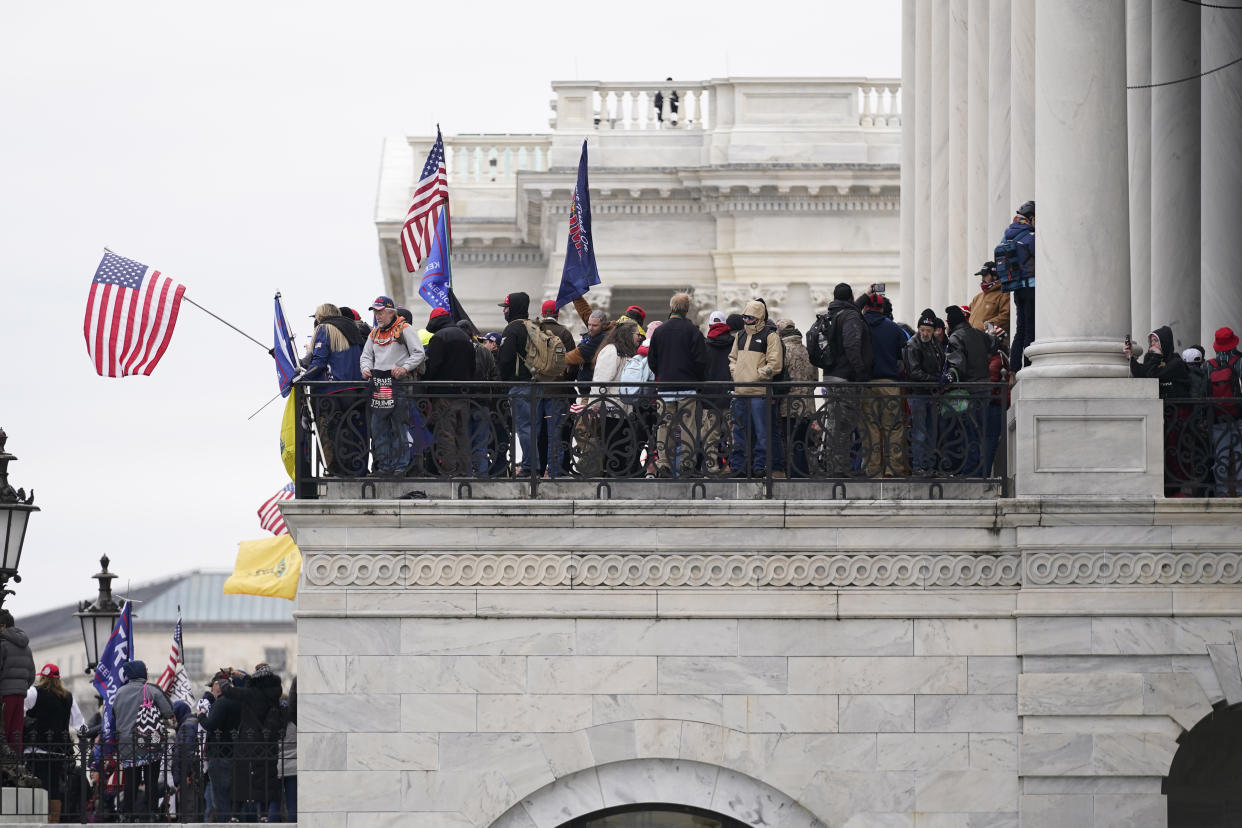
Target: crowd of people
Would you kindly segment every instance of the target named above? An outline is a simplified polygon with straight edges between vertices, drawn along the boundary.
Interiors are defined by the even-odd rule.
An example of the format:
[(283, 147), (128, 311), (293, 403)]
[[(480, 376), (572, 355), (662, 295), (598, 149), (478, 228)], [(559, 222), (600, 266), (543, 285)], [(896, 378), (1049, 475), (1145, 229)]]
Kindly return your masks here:
[(296, 677), (287, 689), (268, 664), (260, 663), (249, 673), (226, 667), (215, 672), (201, 698), (171, 698), (149, 675), (145, 662), (131, 659), (121, 667), (122, 683), (109, 706), (97, 695), (97, 710), (88, 721), (63, 682), (57, 664), (47, 663), (36, 674), (28, 639), (8, 612), (0, 609), (0, 686), (7, 751), (3, 760), (9, 780), (20, 780), (27, 769), (35, 777), (27, 781), (48, 791), (48, 821), (296, 822), (297, 769), (296, 752), (297, 704)]

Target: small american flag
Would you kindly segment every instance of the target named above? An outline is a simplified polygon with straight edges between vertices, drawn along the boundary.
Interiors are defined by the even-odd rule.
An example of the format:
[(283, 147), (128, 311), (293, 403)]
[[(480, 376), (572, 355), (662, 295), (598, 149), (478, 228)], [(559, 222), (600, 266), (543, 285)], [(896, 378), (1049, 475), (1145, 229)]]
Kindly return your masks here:
[(99, 375), (113, 377), (133, 375), (150, 375), (164, 354), (172, 337), (185, 287), (146, 265), (106, 251), (92, 280), (84, 324), (84, 334), (88, 352)]
[(280, 501), (294, 499), (294, 484), (291, 482), (280, 489), (259, 508), (257, 512), (261, 527), (275, 535), (288, 534), (288, 530), (278, 505)]
[(155, 684), (173, 701), (181, 700), (193, 706), (194, 700), (192, 687), (184, 664), (182, 642), (182, 624), (180, 616), (174, 631), (168, 664)]
[(448, 196), (447, 174), (445, 164), (444, 148), (438, 124), (437, 136), (429, 154), (414, 192), (413, 202), (404, 221), (401, 234), (401, 245), (408, 273), (415, 273), (430, 247), (436, 220), (436, 210)]

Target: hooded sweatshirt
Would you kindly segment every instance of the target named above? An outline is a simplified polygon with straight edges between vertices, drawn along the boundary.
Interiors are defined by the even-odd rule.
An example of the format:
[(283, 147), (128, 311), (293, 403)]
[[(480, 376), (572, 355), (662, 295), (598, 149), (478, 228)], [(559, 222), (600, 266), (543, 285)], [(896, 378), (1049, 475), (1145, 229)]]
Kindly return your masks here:
[[(709, 327), (705, 340), (707, 359), (705, 380), (712, 382), (731, 382), (730, 363), (729, 359), (733, 346), (735, 337), (734, 332), (727, 323), (713, 323)], [(724, 403), (731, 388), (715, 386), (707, 389), (707, 397), (718, 403)]]
[(873, 367), (873, 354), (870, 328), (863, 319), (856, 305), (852, 301), (834, 299), (828, 306), (828, 313), (833, 319), (842, 352), (842, 356), (836, 360), (832, 367), (824, 371), (825, 380), (835, 377), (839, 380), (859, 382), (871, 380)]
[(1022, 273), (1022, 279), (1014, 285), (1014, 289), (1035, 286), (1035, 235), (1034, 228), (1026, 218), (1019, 216), (1015, 216), (1014, 220), (1003, 234), (1003, 241), (1013, 240), (1018, 245), (1018, 258)]
[[(439, 316), (429, 321), (428, 328), (433, 334), (426, 347), (426, 369), (423, 380), (461, 382), (475, 379), (475, 357), (473, 344), (469, 336), (452, 322), (449, 316)], [(460, 385), (435, 389), (435, 394), (461, 394), (464, 386)]]
[(1169, 326), (1162, 326), (1151, 332), (1159, 339), (1162, 353), (1147, 352), (1140, 363), (1137, 357), (1132, 356), (1130, 361), (1131, 375), (1137, 378), (1156, 378), (1159, 383), (1159, 395), (1161, 399), (1184, 397), (1190, 394), (1190, 381), (1188, 368), (1174, 348), (1173, 335)]
[[(768, 326), (765, 306), (762, 302), (752, 301), (744, 307), (744, 314), (755, 317), (754, 321), (745, 325), (737, 335), (729, 357), (731, 376), (736, 383), (770, 382), (783, 368), (783, 350), (779, 335)], [(734, 389), (735, 396), (764, 396), (764, 388), (757, 386), (741, 386)]]
[(524, 361), (528, 342), (528, 337), (524, 320), (528, 320), (529, 306), (529, 295), (523, 292), (508, 294), (508, 305), (506, 316), (508, 323), (502, 332), (502, 341), (496, 356), (501, 379), (507, 382), (529, 382), (533, 378)]
[(871, 376), (872, 380), (897, 380), (901, 377), (902, 350), (908, 338), (903, 330), (879, 310), (869, 309), (862, 315), (871, 332), (873, 362)]
[(383, 371), (390, 371), (398, 365), (411, 374), (425, 361), (425, 353), (423, 347), (412, 327), (399, 317), (387, 328), (377, 327), (373, 328), (363, 349), (360, 361), (360, 370)]

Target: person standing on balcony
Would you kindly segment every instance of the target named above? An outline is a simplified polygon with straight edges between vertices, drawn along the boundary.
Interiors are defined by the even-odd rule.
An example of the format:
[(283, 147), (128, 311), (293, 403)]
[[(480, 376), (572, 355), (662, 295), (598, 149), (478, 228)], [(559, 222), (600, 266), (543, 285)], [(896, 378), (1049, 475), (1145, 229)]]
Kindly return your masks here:
[(905, 332), (885, 314), (885, 296), (872, 290), (865, 295), (863, 318), (869, 329), (872, 346), (872, 368), (870, 382), (873, 386), (865, 389), (864, 414), (868, 438), (865, 466), (867, 476), (872, 478), (902, 476), (906, 474), (907, 462), (905, 450), (904, 423), (905, 413), (901, 401), (900, 387), (896, 383), (901, 378), (902, 350), (908, 338)]
[[(948, 458), (942, 457), (942, 470), (952, 474), (960, 473), (966, 476), (980, 476), (984, 454), (982, 443), (986, 396), (977, 389), (955, 389), (950, 392), (953, 402), (942, 406), (942, 415), (948, 415), (944, 422), (945, 440), (941, 447)], [(989, 340), (986, 334), (971, 327), (961, 306), (951, 305), (945, 309), (949, 332), (946, 354), (946, 367), (952, 380), (964, 383), (986, 383), (989, 376)]]
[(1016, 374), (1023, 366), (1024, 350), (1035, 338), (1035, 201), (1026, 201), (1017, 210), (1012, 222), (1005, 232), (1001, 243), (996, 250), (998, 256), (1005, 245), (1012, 241), (1015, 255), (1008, 259), (1007, 278), (1003, 286), (1004, 291), (1013, 293), (1013, 297), (1016, 321), (1010, 360), (1010, 371)]
[[(1190, 392), (1190, 380), (1188, 368), (1174, 348), (1174, 339), (1170, 326), (1161, 326), (1148, 334), (1148, 350), (1140, 362), (1128, 338), (1122, 350), (1130, 361), (1131, 377), (1157, 379), (1159, 397), (1163, 400), (1186, 398)], [(1183, 489), (1194, 484), (1198, 477), (1193, 465), (1194, 445), (1183, 446), (1183, 438), (1190, 439), (1194, 434), (1186, 428), (1192, 412), (1188, 404), (1164, 404), (1165, 449), (1165, 496), (1186, 496)]]
[[(573, 395), (571, 388), (562, 392), (550, 393), (541, 398), (539, 420), (539, 444), (543, 449), (540, 459), (539, 474), (548, 471), (551, 478), (569, 474), (571, 456), (568, 450), (572, 437), (572, 430), (567, 414)], [(554, 299), (542, 302), (539, 329), (560, 339), (566, 354), (566, 371), (554, 381), (563, 382), (573, 380), (578, 372), (568, 364), (568, 354), (575, 349), (572, 333), (559, 322), (559, 313)], [(562, 459), (557, 469), (547, 470), (549, 458), (554, 456)]]
[(699, 328), (687, 320), (692, 297), (681, 291), (670, 298), (670, 317), (652, 334), (647, 363), (660, 382), (656, 453), (656, 477), (671, 477), (682, 468), (693, 468), (701, 437), (701, 416), (696, 397), (707, 371), (707, 355), (704, 337)]
[(998, 280), (995, 262), (987, 260), (976, 274), (981, 277), (980, 292), (970, 301), (969, 324), (977, 330), (986, 331), (989, 322), (1002, 329), (1008, 334), (1010, 318), (1009, 295), (1002, 290)]
[(851, 455), (855, 429), (859, 424), (859, 390), (851, 383), (863, 383), (871, 380), (874, 363), (871, 330), (855, 303), (852, 287), (844, 282), (836, 285), (825, 315), (831, 322), (829, 339), (822, 350), (819, 365), (823, 370), (827, 404), (820, 410), (823, 446), (823, 461), (829, 476), (842, 476), (852, 468)]
[(903, 349), (903, 359), (906, 378), (909, 385), (907, 399), (911, 420), (911, 468), (914, 475), (926, 475), (936, 467), (936, 437), (938, 418), (938, 407), (934, 394), (944, 372), (944, 351), (934, 335), (936, 318), (931, 309), (924, 309), (918, 321), (917, 334), (909, 339)]
[(501, 380), (510, 383), (509, 396), (513, 433), (522, 458), (519, 464), (515, 457), (514, 474), (520, 476), (527, 472), (531, 463), (538, 465), (538, 460), (533, 452), (532, 427), (532, 397), (528, 386), (533, 380), (525, 360), (528, 344), (527, 327), (529, 308), (529, 295), (524, 292), (509, 293), (500, 304), (507, 324), (501, 333), (502, 338), (497, 357)]
[(1237, 496), (1242, 488), (1242, 404), (1236, 401), (1242, 394), (1242, 354), (1238, 352), (1239, 338), (1230, 327), (1222, 327), (1216, 331), (1214, 341), (1215, 357), (1207, 362), (1209, 396), (1221, 398), (1233, 398), (1235, 402), (1220, 402), (1214, 408), (1212, 419), (1212, 443), (1215, 457), (1214, 472), (1216, 497)]
[(365, 472), (366, 461), (365, 442), (365, 422), (358, 404), (358, 392), (363, 388), (360, 362), (362, 351), (367, 339), (352, 318), (347, 317), (332, 303), (323, 303), (313, 313), (316, 327), (312, 335), (308, 368), (302, 379), (308, 381), (356, 382), (356, 386), (345, 388), (317, 388), (312, 399), (325, 463), (329, 475), (359, 477)]
[[(674, 90), (669, 93), (668, 99), (670, 116), (670, 123), (675, 126), (678, 120), (679, 98), (677, 92)], [(657, 91), (654, 96), (653, 100), (653, 104), (656, 114), (657, 121), (662, 123), (664, 119), (663, 110), (664, 96), (661, 91)], [(674, 81), (672, 77), (667, 77), (666, 82)]]
[(452, 323), (448, 310), (438, 307), (431, 310), (427, 326), (432, 335), (426, 346), (425, 381), (448, 384), (428, 387), (428, 395), (431, 399), (433, 439), (431, 461), (436, 472), (447, 477), (462, 477), (480, 469), (471, 452), (469, 417), (468, 382), (475, 379), (475, 359), (474, 346), (468, 334)]
[[(724, 470), (723, 451), (723, 426), (727, 419), (726, 412), (730, 404), (732, 386), (710, 385), (700, 397), (703, 413), (704, 469), (710, 475), (718, 475)], [(707, 356), (706, 380), (713, 383), (729, 383), (731, 379), (729, 356), (732, 350), (736, 332), (742, 329), (741, 316), (737, 314), (727, 317), (718, 309), (710, 315), (705, 344)]]
[(729, 357), (731, 377), (735, 384), (731, 405), (733, 440), (730, 467), (733, 477), (766, 476), (769, 461), (776, 459), (768, 457), (769, 437), (772, 437), (772, 449), (774, 456), (780, 451), (776, 431), (770, 428), (777, 413), (768, 408), (769, 397), (764, 386), (758, 383), (771, 383), (783, 369), (783, 349), (780, 337), (768, 323), (765, 303), (756, 299), (746, 304), (742, 312), (743, 329), (737, 334)]
[(371, 306), (376, 316), (376, 323), (364, 347), (360, 362), (362, 377), (371, 381), (370, 425), (375, 474), (382, 476), (403, 476), (409, 463), (408, 435), (412, 419), (412, 382), (414, 373), (424, 364), (426, 356), (423, 347), (411, 325), (398, 316), (395, 304), (391, 298), (380, 295)]
[(27, 634), (15, 624), (14, 616), (7, 610), (0, 609), (0, 701), (3, 711), (4, 734), (7, 743), (17, 756), (21, 757), (26, 695), (36, 678), (36, 669)]

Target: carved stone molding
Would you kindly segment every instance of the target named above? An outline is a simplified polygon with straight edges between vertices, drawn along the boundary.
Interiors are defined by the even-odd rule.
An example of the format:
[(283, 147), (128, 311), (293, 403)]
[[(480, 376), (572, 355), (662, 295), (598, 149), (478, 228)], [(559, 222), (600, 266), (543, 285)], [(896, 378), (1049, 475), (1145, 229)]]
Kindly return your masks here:
[(1068, 552), (1044, 552), (1028, 553), (1025, 560), (1025, 583), (1031, 585), (1077, 585), (1098, 584), (1135, 585), (1197, 585), (1242, 583), (1242, 554), (1225, 552), (1169, 552), (1072, 553)]
[(308, 585), (329, 587), (405, 586), (416, 587), (559, 587), (572, 586), (595, 587), (794, 587), (923, 586), (953, 587), (1018, 585), (1021, 564), (1017, 554), (918, 555), (900, 554), (816, 554), (794, 555), (727, 554), (668, 554), (652, 555), (600, 554), (445, 554), (405, 555), (398, 553), (350, 554), (311, 554), (306, 555), (303, 571)]

